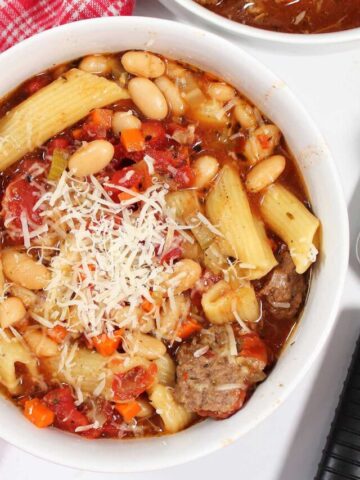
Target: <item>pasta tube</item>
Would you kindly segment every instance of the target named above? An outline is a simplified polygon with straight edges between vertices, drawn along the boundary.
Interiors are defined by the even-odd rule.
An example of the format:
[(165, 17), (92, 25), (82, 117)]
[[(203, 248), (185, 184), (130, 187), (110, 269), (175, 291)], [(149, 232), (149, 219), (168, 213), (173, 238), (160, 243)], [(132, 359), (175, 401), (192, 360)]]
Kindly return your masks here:
[(23, 156), (41, 145), (53, 136), (80, 120), (89, 113), (92, 109), (102, 107), (124, 98), (128, 98), (127, 91), (113, 82), (101, 77), (76, 69), (72, 69), (47, 86), (43, 88), (13, 109), (0, 120), (0, 170), (3, 170), (18, 160)]
[(221, 325), (236, 320), (236, 315), (246, 322), (254, 322), (259, 318), (260, 310), (254, 289), (250, 282), (244, 282), (236, 288), (232, 288), (230, 284), (222, 280), (211, 286), (208, 291), (204, 293), (201, 303), (207, 318), (211, 323)]
[(2, 337), (0, 339), (0, 383), (6, 387), (12, 395), (16, 395), (22, 392), (22, 384), (17, 378), (15, 365), (17, 363), (21, 363), (26, 366), (34, 382), (35, 381), (40, 381), (41, 377), (37, 365), (37, 359), (21, 341), (14, 337), (10, 338), (7, 340)]
[(298, 198), (285, 188), (278, 184), (272, 184), (265, 192), (261, 204), (261, 212), (264, 220), (275, 233), (288, 245), (290, 253), (296, 268), (296, 273), (303, 274), (316, 259), (317, 251), (314, 245), (314, 238), (320, 224), (319, 220), (310, 212)]
[(171, 433), (175, 433), (187, 427), (194, 419), (194, 415), (186, 410), (181, 404), (177, 403), (172, 393), (172, 389), (160, 384), (154, 386), (149, 394), (150, 401), (152, 405), (160, 415), (164, 423), (167, 432)]
[(231, 246), (237, 259), (240, 261), (240, 266), (246, 269), (249, 269), (252, 279), (260, 278), (270, 271), (277, 263), (265, 234), (253, 216), (250, 207), (247, 196), (237, 172), (231, 166), (224, 166), (219, 175), (214, 187), (210, 192), (206, 200), (206, 212), (209, 219), (222, 233), (227, 241)]

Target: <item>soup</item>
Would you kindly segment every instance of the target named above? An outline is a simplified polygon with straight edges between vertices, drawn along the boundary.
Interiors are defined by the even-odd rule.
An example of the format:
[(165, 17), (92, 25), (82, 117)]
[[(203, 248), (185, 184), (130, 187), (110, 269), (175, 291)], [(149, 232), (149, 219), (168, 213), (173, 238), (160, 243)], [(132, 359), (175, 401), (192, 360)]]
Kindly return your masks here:
[(216, 13), (234, 21), (258, 28), (280, 32), (304, 34), (311, 34), (333, 32), (360, 27), (360, 13), (359, 2), (355, 0), (256, 0), (249, 1), (241, 0), (196, 0), (202, 5)]
[(225, 419), (246, 405), (257, 385), (267, 378), (301, 313), (309, 285), (309, 273), (317, 257), (316, 239), (320, 221), (312, 214), (304, 185), (279, 129), (233, 87), (207, 73), (190, 66), (148, 52), (132, 51), (106, 55), (91, 55), (30, 78), (2, 101), (0, 122), (1, 214), (2, 224), (0, 322), (0, 382), (6, 394), (39, 429), (52, 426), (88, 438), (123, 438), (175, 433), (204, 418)]

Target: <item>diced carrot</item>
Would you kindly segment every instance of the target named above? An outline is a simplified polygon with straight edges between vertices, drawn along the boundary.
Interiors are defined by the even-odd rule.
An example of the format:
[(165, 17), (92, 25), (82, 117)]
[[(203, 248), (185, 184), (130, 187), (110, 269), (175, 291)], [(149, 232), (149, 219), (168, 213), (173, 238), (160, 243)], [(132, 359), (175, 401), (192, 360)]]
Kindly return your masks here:
[[(121, 202), (122, 201), (128, 200), (134, 198), (134, 195), (128, 192), (122, 192), (118, 194), (118, 198)], [(140, 191), (135, 187), (133, 187), (129, 189), (135, 193), (137, 193)]]
[(95, 125), (105, 127), (103, 128), (107, 129), (111, 128), (112, 122), (112, 117), (113, 113), (112, 110), (108, 109), (100, 109), (100, 108), (92, 111), (89, 117), (90, 122), (94, 123)]
[(141, 305), (142, 310), (147, 313), (153, 310), (154, 306), (154, 304), (149, 301), (145, 299), (144, 299)]
[(258, 141), (259, 139), (260, 144), (263, 149), (267, 149), (269, 146), (269, 144), (270, 140), (268, 136), (263, 134), (259, 134), (261, 135), (257, 135)]
[(186, 339), (187, 338), (193, 334), (198, 332), (202, 330), (202, 325), (194, 319), (190, 317), (189, 317), (184, 321), (183, 321), (179, 327), (178, 327), (176, 335), (182, 339)]
[(77, 128), (73, 130), (71, 131), (73, 132), (71, 132), (74, 139), (80, 139), (83, 133), (83, 130), (81, 128)]
[(56, 325), (55, 327), (48, 329), (47, 334), (54, 341), (59, 344), (63, 343), (63, 342), (66, 337), (68, 333), (67, 329), (64, 326), (60, 325)]
[(143, 134), (140, 129), (126, 129), (121, 132), (121, 142), (125, 149), (129, 152), (133, 152), (140, 151), (144, 150), (145, 146), (145, 139)]
[(47, 407), (44, 403), (42, 403), (40, 399), (34, 398), (25, 402), (24, 410), (24, 414), (26, 418), (39, 428), (43, 428), (49, 426), (54, 422), (55, 416), (54, 412)]
[(122, 339), (122, 333), (123, 333), (122, 329), (119, 329), (114, 332), (113, 337), (110, 337), (104, 333), (96, 337), (92, 337), (92, 345), (96, 348), (97, 352), (104, 356), (111, 356), (116, 351), (120, 344)]
[(139, 403), (135, 401), (129, 401), (131, 402), (123, 403), (117, 403), (115, 406), (116, 410), (121, 414), (123, 418), (127, 423), (131, 421), (140, 411), (141, 407)]

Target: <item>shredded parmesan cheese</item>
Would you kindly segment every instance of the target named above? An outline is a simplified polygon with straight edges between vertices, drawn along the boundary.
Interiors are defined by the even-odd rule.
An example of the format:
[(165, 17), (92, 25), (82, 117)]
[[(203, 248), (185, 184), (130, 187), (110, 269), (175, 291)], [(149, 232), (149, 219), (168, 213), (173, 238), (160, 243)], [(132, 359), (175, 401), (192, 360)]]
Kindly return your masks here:
[[(54, 322), (61, 322), (71, 330), (74, 326), (69, 320), (69, 311), (76, 311), (76, 325), (88, 338), (104, 332), (110, 333), (117, 328), (137, 329), (139, 318), (135, 311), (142, 303), (144, 298), (151, 299), (151, 292), (164, 291), (161, 285), (164, 276), (173, 273), (173, 265), (161, 264), (160, 257), (162, 252), (171, 250), (179, 240), (179, 236), (188, 236), (183, 230), (190, 227), (178, 226), (175, 221), (166, 215), (166, 204), (165, 197), (168, 192), (167, 185), (156, 183), (145, 192), (138, 193), (116, 184), (110, 187), (133, 194), (133, 198), (119, 203), (113, 202), (104, 188), (108, 183), (101, 184), (94, 176), (88, 181), (81, 181), (65, 171), (57, 184), (49, 182), (52, 188), (43, 195), (37, 203), (37, 208), (41, 208), (46, 224), (56, 223), (66, 235), (60, 239), (60, 253), (53, 257), (50, 264), (52, 278), (46, 290), (45, 312), (33, 314), (34, 319), (48, 328)], [(172, 279), (168, 294), (181, 280), (180, 275)], [(102, 381), (98, 388), (99, 393), (104, 387)], [(152, 160), (149, 156), (147, 161), (149, 168)], [(134, 210), (131, 205), (135, 204), (139, 206)]]
[(232, 326), (228, 324), (225, 325), (229, 340), (229, 352), (231, 356), (237, 356), (238, 353), (237, 348), (236, 341)]

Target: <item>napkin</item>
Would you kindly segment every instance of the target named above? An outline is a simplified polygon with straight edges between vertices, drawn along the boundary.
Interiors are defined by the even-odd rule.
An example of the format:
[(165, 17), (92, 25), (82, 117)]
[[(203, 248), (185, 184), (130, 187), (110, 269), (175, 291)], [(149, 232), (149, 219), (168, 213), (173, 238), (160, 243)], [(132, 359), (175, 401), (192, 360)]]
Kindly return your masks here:
[(135, 0), (0, 0), (0, 52), (5, 50), (20, 41), (37, 33), (55, 26), (83, 19), (105, 16), (131, 15), (135, 4)]

